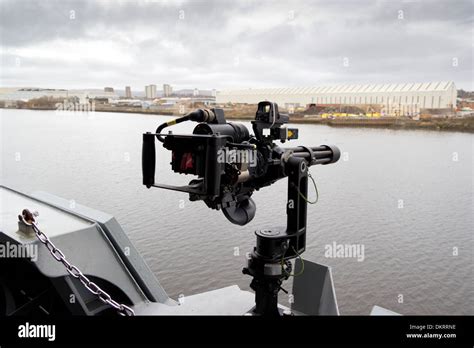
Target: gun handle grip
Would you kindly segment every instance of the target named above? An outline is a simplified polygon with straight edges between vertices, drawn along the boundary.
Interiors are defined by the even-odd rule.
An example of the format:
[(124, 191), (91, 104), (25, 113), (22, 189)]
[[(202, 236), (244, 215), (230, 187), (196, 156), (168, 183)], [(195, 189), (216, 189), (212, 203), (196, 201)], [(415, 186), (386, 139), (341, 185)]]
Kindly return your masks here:
[(154, 185), (155, 181), (156, 154), (155, 143), (155, 134), (148, 133), (143, 134), (142, 159), (142, 168), (143, 184), (148, 188)]

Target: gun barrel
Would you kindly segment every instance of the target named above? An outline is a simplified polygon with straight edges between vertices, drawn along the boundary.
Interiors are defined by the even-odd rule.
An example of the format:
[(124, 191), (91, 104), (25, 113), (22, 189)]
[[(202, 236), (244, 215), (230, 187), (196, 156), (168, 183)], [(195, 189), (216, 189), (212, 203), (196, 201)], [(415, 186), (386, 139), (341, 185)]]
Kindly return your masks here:
[(310, 165), (323, 164), (327, 164), (334, 163), (338, 161), (340, 157), (340, 151), (338, 147), (333, 145), (323, 145), (315, 147), (304, 147), (286, 148), (286, 150), (292, 151), (292, 156), (296, 157), (300, 157), (306, 159)]

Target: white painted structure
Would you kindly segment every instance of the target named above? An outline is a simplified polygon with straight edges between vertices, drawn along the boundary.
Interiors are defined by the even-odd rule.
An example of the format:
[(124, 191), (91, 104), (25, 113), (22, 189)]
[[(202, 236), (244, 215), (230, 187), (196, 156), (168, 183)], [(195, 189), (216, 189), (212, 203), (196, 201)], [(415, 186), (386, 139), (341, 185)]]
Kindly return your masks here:
[(457, 91), (454, 82), (407, 83), (393, 84), (375, 84), (341, 85), (318, 87), (284, 88), (254, 89), (224, 90), (217, 93), (216, 103), (245, 103), (254, 104), (264, 100), (273, 101), (282, 106), (305, 106), (309, 104), (326, 105), (379, 105), (387, 113), (414, 114), (425, 108), (430, 109), (452, 109), (456, 104)]

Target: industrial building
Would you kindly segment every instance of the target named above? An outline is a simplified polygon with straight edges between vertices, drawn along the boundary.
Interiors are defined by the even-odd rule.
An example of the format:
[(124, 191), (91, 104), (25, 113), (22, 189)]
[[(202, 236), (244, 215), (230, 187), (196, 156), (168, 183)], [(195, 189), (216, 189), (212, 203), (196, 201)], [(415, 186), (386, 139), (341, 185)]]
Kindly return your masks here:
[(321, 105), (351, 105), (370, 108), (377, 108), (384, 114), (412, 115), (419, 113), (421, 109), (446, 109), (453, 110), (456, 106), (457, 91), (454, 82), (430, 82), (424, 83), (376, 84), (341, 85), (318, 87), (284, 88), (224, 90), (217, 92), (216, 103), (220, 104), (229, 103), (243, 103), (254, 104), (264, 100), (272, 101), (286, 108), (305, 106), (312, 104)]

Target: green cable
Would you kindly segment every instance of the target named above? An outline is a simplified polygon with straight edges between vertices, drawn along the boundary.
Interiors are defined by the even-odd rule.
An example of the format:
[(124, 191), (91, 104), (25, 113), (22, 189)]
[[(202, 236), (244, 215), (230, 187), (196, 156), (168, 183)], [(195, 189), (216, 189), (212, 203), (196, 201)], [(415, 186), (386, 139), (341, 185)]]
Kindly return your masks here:
[(309, 201), (307, 197), (306, 197), (301, 193), (299, 189), (297, 191), (301, 198), (303, 198), (307, 203), (311, 204), (315, 204), (318, 202), (319, 198), (319, 194), (316, 183), (314, 179), (311, 174), (311, 173), (308, 172), (308, 176), (311, 180), (313, 183), (316, 193), (316, 199), (313, 201)]
[(284, 268), (284, 256), (285, 254), (282, 256), (281, 263), (282, 270), (289, 276), (293, 276), (294, 277), (302, 275), (304, 271), (304, 261), (301, 256), (295, 249), (292, 245), (292, 248), (295, 253), (299, 258), (301, 261), (302, 267), (301, 271), (297, 274), (288, 274)]

